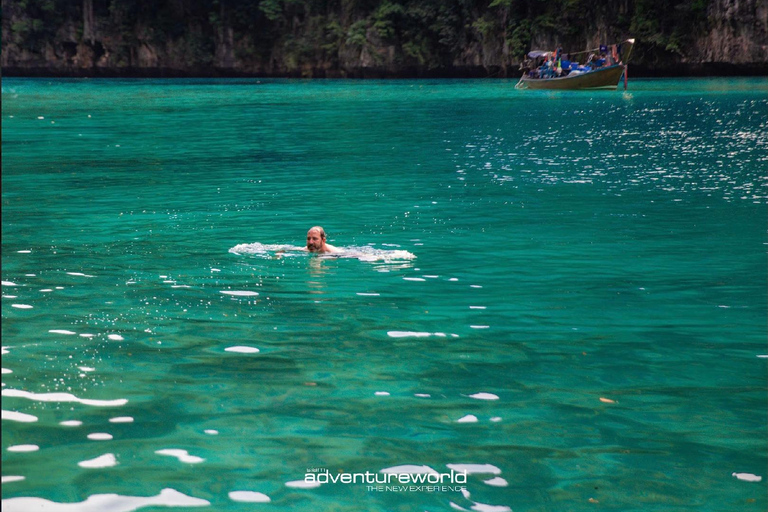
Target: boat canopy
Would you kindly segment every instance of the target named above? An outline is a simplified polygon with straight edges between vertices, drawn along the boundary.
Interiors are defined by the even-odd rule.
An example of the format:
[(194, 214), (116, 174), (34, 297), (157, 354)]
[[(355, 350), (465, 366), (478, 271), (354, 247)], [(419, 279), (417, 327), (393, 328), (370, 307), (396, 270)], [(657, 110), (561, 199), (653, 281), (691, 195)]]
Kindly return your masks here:
[(549, 51), (547, 51), (536, 50), (528, 52), (528, 57), (534, 59), (542, 57), (547, 57), (553, 53)]

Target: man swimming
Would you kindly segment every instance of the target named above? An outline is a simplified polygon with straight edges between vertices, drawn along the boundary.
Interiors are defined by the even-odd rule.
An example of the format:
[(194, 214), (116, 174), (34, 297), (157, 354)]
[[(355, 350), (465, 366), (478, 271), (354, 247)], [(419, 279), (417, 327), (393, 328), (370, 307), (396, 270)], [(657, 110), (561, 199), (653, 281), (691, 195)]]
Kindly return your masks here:
[(307, 241), (306, 250), (313, 253), (322, 253), (320, 254), (337, 253), (341, 251), (339, 249), (326, 243), (326, 235), (324, 229), (318, 225), (309, 229), (307, 236)]

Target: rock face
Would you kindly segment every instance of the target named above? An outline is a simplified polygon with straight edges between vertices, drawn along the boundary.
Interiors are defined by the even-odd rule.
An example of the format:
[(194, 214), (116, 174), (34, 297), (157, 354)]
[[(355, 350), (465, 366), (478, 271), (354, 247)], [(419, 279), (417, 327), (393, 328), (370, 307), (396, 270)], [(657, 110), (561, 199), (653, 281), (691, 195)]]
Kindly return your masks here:
[(712, 0), (708, 8), (709, 30), (697, 39), (689, 60), (696, 62), (745, 64), (763, 63), (768, 62), (768, 2), (753, 0)]
[(580, 50), (633, 37), (638, 41), (632, 56), (633, 74), (768, 74), (768, 4), (763, 0), (713, 0), (679, 1), (674, 5), (635, 0), (616, 0), (604, 6), (581, 0), (468, 2), (461, 0), (346, 0), (337, 4), (312, 0), (71, 0), (22, 1), (3, 0), (1, 65), (5, 75), (114, 76), (303, 76), (307, 77), (490, 76), (517, 76), (519, 63), (527, 50), (562, 47)]

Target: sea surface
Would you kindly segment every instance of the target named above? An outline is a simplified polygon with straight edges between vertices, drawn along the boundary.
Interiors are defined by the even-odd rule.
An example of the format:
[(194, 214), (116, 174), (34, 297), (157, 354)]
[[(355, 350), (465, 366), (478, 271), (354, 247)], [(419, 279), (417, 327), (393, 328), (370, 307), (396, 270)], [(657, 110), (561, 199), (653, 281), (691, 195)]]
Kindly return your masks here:
[[(630, 80), (628, 91), (569, 92), (517, 91), (514, 80), (339, 81), (327, 80), (115, 80), (2, 78), (2, 510), (123, 512), (141, 510), (283, 511), (765, 511), (768, 506), (768, 299), (768, 83), (763, 79)], [(330, 243), (345, 250), (336, 258), (301, 252), (309, 227), (324, 226)]]

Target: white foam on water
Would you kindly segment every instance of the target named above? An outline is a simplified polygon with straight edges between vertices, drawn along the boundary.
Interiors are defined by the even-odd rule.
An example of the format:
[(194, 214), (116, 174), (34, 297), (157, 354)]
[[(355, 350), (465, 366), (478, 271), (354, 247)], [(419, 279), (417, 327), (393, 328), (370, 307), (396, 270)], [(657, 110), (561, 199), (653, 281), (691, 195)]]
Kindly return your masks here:
[(226, 295), (235, 296), (258, 296), (259, 294), (258, 292), (248, 291), (241, 291), (233, 290), (235, 291), (224, 290), (219, 292)]
[(67, 275), (76, 276), (87, 277), (91, 278), (96, 276), (83, 273), (79, 272), (66, 272)]
[(733, 472), (732, 476), (740, 480), (750, 482), (758, 482), (762, 481), (762, 476), (757, 475), (749, 473), (739, 473)]
[(390, 396), (390, 393), (385, 391), (377, 391), (373, 394), (376, 396)]
[(228, 352), (241, 353), (257, 353), (261, 351), (255, 347), (243, 346), (234, 346), (223, 349)]
[(251, 491), (231, 491), (228, 495), (231, 500), (240, 502), (266, 503), (271, 501), (271, 498), (265, 494), (259, 492)]
[(457, 472), (465, 471), (469, 474), (491, 474), (496, 475), (501, 474), (501, 469), (493, 465), (489, 464), (447, 464), (446, 466), (451, 469)]
[(87, 500), (77, 503), (59, 503), (41, 498), (29, 497), (19, 497), (3, 500), (3, 512), (29, 512), (33, 510), (41, 512), (130, 512), (141, 508), (154, 506), (177, 507), (205, 507), (210, 506), (210, 501), (185, 495), (173, 489), (168, 488), (162, 490), (159, 495), (150, 497), (126, 496), (115, 494), (99, 494), (89, 496)]
[(2, 281), (2, 286), (13, 286), (11, 287), (21, 286), (11, 281)]
[(487, 480), (486, 480), (482, 482), (488, 485), (498, 487), (504, 487), (508, 486), (508, 482), (503, 478), (499, 477), (494, 477), (494, 478)]
[(470, 325), (470, 328), (475, 329), (487, 329), (491, 327), (487, 325), (486, 325)]
[(316, 481), (294, 480), (296, 481), (290, 481), (285, 483), (285, 486), (292, 488), (310, 489), (319, 487), (322, 485), (320, 482)]
[(369, 293), (359, 292), (355, 294), (359, 296), (380, 296), (380, 294), (378, 293)]
[(115, 455), (111, 453), (107, 453), (96, 458), (79, 462), (78, 466), (86, 468), (97, 468), (112, 467), (118, 464)]
[(95, 336), (95, 334), (87, 333), (82, 333), (78, 335), (81, 337), (88, 338), (96, 337)]
[(207, 429), (203, 431), (205, 432), (203, 433), (210, 435), (218, 435), (219, 433), (220, 432), (214, 429)]
[(3, 484), (25, 480), (26, 477), (22, 476), (13, 475), (9, 475), (7, 476), (2, 476), (1, 484), (2, 483)]
[(56, 393), (34, 393), (26, 391), (14, 389), (4, 389), (1, 396), (27, 398), (33, 400), (45, 402), (76, 402), (88, 405), (103, 407), (120, 406), (124, 405), (129, 401), (126, 399), (104, 400), (81, 399), (72, 394), (60, 392)]
[(46, 288), (48, 289), (40, 289), (40, 292), (51, 292), (54, 290), (52, 289)]
[(72, 331), (60, 329), (53, 329), (48, 331), (50, 333), (68, 335), (74, 335), (77, 333)]
[(33, 452), (39, 450), (39, 446), (31, 444), (25, 444), (23, 445), (19, 445), (9, 446), (6, 451), (13, 452)]
[(20, 254), (29, 254), (33, 251), (29, 250), (20, 250), (16, 252)]
[(95, 371), (95, 368), (89, 367), (82, 366), (78, 367), (78, 369), (84, 372), (90, 372)]
[(495, 417), (491, 417), (490, 420), (492, 422), (499, 422), (503, 419), (502, 418), (497, 416)]
[(80, 426), (84, 423), (83, 422), (79, 420), (64, 420), (66, 421), (61, 421), (59, 424), (63, 426), (67, 426), (72, 427)]
[(14, 295), (4, 295), (6, 294), (2, 295), (3, 298), (12, 299), (18, 298), (18, 296)]
[(482, 288), (482, 286), (480, 285), (470, 285), (471, 288)]
[(413, 396), (424, 398), (429, 398), (432, 396), (429, 394), (421, 393), (417, 393)]
[(163, 449), (155, 451), (156, 454), (171, 456), (176, 457), (180, 461), (185, 463), (194, 464), (203, 462), (206, 459), (196, 456), (190, 455), (186, 450), (180, 449)]
[(482, 310), (484, 310), (488, 308), (485, 306), (469, 306), (469, 309)]
[(87, 435), (87, 438), (91, 440), (112, 440), (113, 438), (114, 437), (110, 434), (106, 433), (92, 433)]
[(2, 420), (8, 420), (27, 423), (34, 422), (38, 421), (38, 418), (35, 416), (23, 413), (12, 411), (2, 410)]
[(455, 421), (458, 423), (474, 423), (478, 422), (478, 418), (475, 416), (470, 414), (470, 415), (463, 416), (463, 417)]
[(120, 335), (116, 334), (110, 334), (106, 337), (108, 337), (108, 339), (115, 341), (120, 341), (124, 340), (124, 337)]
[(427, 281), (423, 278), (415, 277), (403, 277), (403, 280), (410, 281), (419, 282), (423, 282)]
[(480, 393), (476, 393), (468, 396), (471, 398), (481, 400), (498, 400), (499, 398), (497, 395), (489, 393), (481, 392)]
[(24, 309), (32, 309), (33, 307), (32, 305), (24, 304), (13, 304), (11, 305), (13, 308)]
[(471, 509), (478, 512), (512, 512), (512, 509), (510, 507), (501, 505), (492, 505), (476, 502), (475, 501)]
[(134, 422), (134, 418), (129, 416), (123, 416), (119, 417), (116, 417), (108, 419), (110, 423), (130, 423)]
[(2, 374), (11, 374), (14, 372), (11, 370), (6, 368), (2, 368)]
[(387, 331), (388, 336), (395, 338), (412, 337), (428, 337), (432, 335), (432, 333), (426, 332), (402, 331)]

